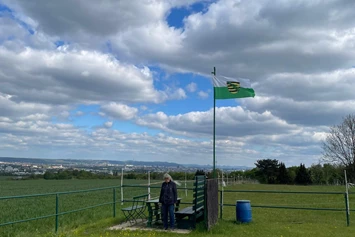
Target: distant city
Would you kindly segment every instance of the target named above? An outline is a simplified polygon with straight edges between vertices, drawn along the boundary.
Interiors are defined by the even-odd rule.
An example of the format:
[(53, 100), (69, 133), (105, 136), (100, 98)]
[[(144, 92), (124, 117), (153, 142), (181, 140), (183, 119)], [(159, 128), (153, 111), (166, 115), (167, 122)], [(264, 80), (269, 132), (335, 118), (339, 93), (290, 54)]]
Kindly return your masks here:
[[(8, 157), (0, 157), (0, 175), (19, 176), (40, 175), (44, 175), (46, 171), (56, 172), (60, 170), (83, 170), (97, 174), (102, 173), (112, 175), (116, 172), (123, 170), (126, 172), (165, 172), (169, 171), (182, 172), (196, 172), (197, 169), (206, 171), (207, 172), (212, 170), (212, 166), (210, 165), (187, 164), (183, 165), (175, 163), (153, 161), (149, 162), (145, 161), (126, 161), (104, 160), (59, 159), (22, 158)], [(217, 168), (222, 169), (227, 172), (242, 170), (248, 170), (252, 168), (244, 166), (218, 166)]]

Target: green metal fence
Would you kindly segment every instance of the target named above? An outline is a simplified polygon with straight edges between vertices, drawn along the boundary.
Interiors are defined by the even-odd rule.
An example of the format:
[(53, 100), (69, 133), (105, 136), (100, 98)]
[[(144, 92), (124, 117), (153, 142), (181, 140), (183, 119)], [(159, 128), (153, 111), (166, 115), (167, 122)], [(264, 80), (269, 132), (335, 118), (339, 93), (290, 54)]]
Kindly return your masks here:
[[(0, 197), (0, 202), (6, 200), (17, 199), (32, 198), (50, 196), (55, 197), (55, 208), (53, 211), (54, 214), (45, 215), (26, 219), (12, 221), (4, 223), (0, 223), (0, 227), (20, 223), (43, 219), (48, 218), (55, 217), (54, 229), (57, 233), (59, 226), (59, 217), (68, 214), (78, 212), (103, 206), (112, 205), (112, 216), (116, 218), (117, 203), (131, 202), (132, 200), (128, 199), (122, 200), (117, 200), (117, 191), (121, 188), (142, 188), (146, 189), (147, 185), (124, 185), (120, 186), (116, 186), (74, 191), (38, 194), (15, 196), (10, 196)], [(305, 210), (324, 211), (338, 211), (345, 212), (347, 224), (349, 227), (349, 212), (354, 210), (349, 209), (347, 200), (349, 195), (345, 192), (307, 192), (285, 191), (249, 190), (219, 190), (220, 194), (220, 218), (223, 218), (223, 207), (235, 207), (236, 204), (224, 203), (224, 197), (223, 193), (254, 193), (277, 194), (298, 194), (307, 195), (311, 194), (316, 195), (344, 195), (345, 204), (345, 208), (319, 208), (303, 207), (283, 206), (261, 205), (251, 205), (251, 207), (258, 208), (266, 208), (289, 209)], [(112, 189), (112, 201), (89, 206), (82, 208), (61, 212), (59, 209), (61, 197), (66, 195), (89, 192), (95, 192), (105, 190), (109, 190)], [(160, 189), (162, 186), (148, 186), (152, 189)], [(178, 190), (193, 190), (193, 188), (189, 188), (178, 188)], [(182, 202), (180, 204), (192, 204), (192, 202)]]
[[(59, 226), (59, 217), (65, 215), (86, 210), (95, 208), (103, 206), (112, 205), (112, 216), (116, 218), (117, 203), (121, 203), (126, 202), (128, 203), (133, 201), (131, 199), (117, 200), (117, 191), (121, 188), (142, 188), (146, 189), (148, 185), (123, 185), (121, 186), (115, 186), (99, 188), (83, 190), (50, 193), (38, 194), (27, 195), (15, 196), (8, 196), (0, 197), (0, 202), (6, 200), (20, 199), (31, 198), (52, 196), (55, 197), (55, 209), (53, 210), (53, 214), (34, 217), (32, 218), (17, 220), (9, 221), (11, 222), (0, 223), (0, 227), (5, 226), (21, 223), (43, 219), (55, 217), (54, 228), (57, 233)], [(61, 213), (59, 209), (60, 203), (60, 197), (66, 195), (82, 193), (94, 192), (106, 190), (109, 190), (112, 189), (112, 202), (106, 202), (77, 209), (62, 212)], [(150, 186), (150, 188), (155, 189), (160, 189), (162, 186)], [(178, 188), (178, 190), (193, 190), (193, 188)], [(181, 202), (181, 204), (192, 204), (192, 202)]]
[[(31, 218), (20, 220), (16, 220), (9, 222), (4, 223), (0, 223), (0, 227), (10, 225), (37, 220), (53, 217), (55, 217), (55, 222), (54, 224), (56, 233), (58, 231), (59, 223), (59, 216), (82, 211), (102, 206), (112, 205), (112, 216), (116, 218), (116, 203), (119, 202), (116, 198), (116, 194), (117, 190), (121, 186), (110, 186), (112, 187), (107, 187), (91, 189), (63, 192), (48, 193), (42, 194), (37, 194), (17, 196), (10, 196), (0, 197), (0, 201), (15, 199), (31, 198), (36, 197), (55, 196), (55, 207), (54, 214), (47, 215)], [(91, 192), (95, 192), (105, 190), (109, 190), (112, 189), (112, 202), (108, 202), (102, 203), (95, 205), (88, 206), (84, 208), (76, 209), (68, 211), (60, 212), (59, 208), (60, 200), (60, 196), (80, 193)]]
[(317, 192), (295, 191), (278, 191), (270, 190), (272, 191), (266, 190), (219, 190), (220, 194), (220, 217), (222, 220), (223, 216), (223, 208), (224, 206), (231, 207), (235, 207), (236, 205), (237, 204), (232, 204), (224, 203), (224, 193), (254, 193), (277, 194), (290, 194), (313, 195), (344, 195), (345, 204), (345, 208), (325, 208), (305, 207), (283, 206), (260, 205), (252, 205), (251, 203), (251, 207), (260, 208), (286, 209), (303, 210), (326, 211), (340, 211), (345, 212), (347, 226), (349, 226), (350, 222), (349, 217), (350, 211), (355, 211), (355, 210), (350, 210), (348, 204), (348, 193), (344, 192)]

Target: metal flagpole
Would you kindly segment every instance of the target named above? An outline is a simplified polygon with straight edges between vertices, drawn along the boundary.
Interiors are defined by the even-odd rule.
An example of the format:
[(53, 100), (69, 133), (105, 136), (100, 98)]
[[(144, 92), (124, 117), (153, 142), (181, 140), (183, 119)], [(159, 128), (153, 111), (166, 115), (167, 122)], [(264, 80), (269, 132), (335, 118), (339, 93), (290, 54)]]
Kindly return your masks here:
[[(213, 108), (213, 177), (215, 180), (216, 176), (216, 169), (215, 152), (215, 109), (216, 105), (215, 92), (215, 88), (214, 88), (213, 89), (213, 95), (214, 93), (213, 100), (214, 105)], [(215, 77), (216, 75), (216, 67), (214, 67), (214, 71), (212, 73)], [(213, 86), (214, 87), (214, 84)]]

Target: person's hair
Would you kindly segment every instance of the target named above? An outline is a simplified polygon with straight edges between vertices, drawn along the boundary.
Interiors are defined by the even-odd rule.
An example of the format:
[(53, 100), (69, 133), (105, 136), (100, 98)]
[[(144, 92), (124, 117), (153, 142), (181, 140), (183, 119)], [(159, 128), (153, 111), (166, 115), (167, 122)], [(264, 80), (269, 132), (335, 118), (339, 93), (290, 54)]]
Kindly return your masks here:
[(172, 180), (172, 177), (167, 173), (164, 174), (164, 179), (168, 178), (168, 179)]

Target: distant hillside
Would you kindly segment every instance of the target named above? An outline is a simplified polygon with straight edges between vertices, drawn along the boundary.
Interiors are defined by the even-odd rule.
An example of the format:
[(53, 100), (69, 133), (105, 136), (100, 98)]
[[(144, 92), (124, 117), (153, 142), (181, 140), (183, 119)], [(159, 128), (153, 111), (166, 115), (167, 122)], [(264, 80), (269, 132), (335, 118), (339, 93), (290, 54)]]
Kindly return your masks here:
[(92, 164), (92, 165), (105, 163), (110, 164), (125, 165), (156, 166), (172, 167), (183, 166), (179, 164), (175, 163), (168, 162), (150, 161), (134, 161), (130, 160), (126, 161), (108, 160), (95, 160), (73, 159), (50, 159), (32, 158), (28, 158), (6, 157), (0, 157), (0, 162), (12, 162), (10, 163), (17, 162), (21, 163), (42, 164), (53, 164), (57, 165), (62, 164), (62, 165), (67, 164)]
[[(110, 160), (96, 160), (74, 159), (54, 159), (32, 158), (28, 158), (6, 157), (0, 157), (0, 162), (11, 162), (28, 163), (40, 165), (40, 164), (45, 165), (77, 165), (85, 164), (86, 165), (93, 165), (93, 166), (104, 163), (116, 165), (128, 165), (143, 166), (166, 167), (182, 167), (191, 168), (208, 169), (212, 169), (211, 165), (187, 164), (183, 165), (171, 162), (149, 161), (136, 161), (130, 160), (126, 161)], [(244, 166), (216, 166), (219, 168), (229, 170), (233, 169), (238, 170), (247, 170), (252, 168)]]

